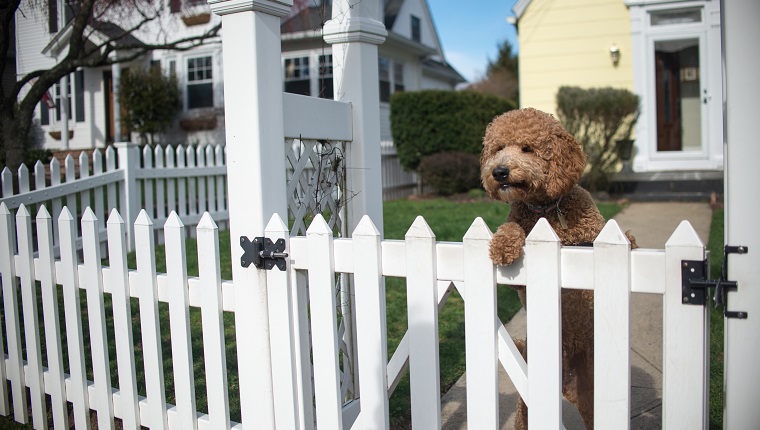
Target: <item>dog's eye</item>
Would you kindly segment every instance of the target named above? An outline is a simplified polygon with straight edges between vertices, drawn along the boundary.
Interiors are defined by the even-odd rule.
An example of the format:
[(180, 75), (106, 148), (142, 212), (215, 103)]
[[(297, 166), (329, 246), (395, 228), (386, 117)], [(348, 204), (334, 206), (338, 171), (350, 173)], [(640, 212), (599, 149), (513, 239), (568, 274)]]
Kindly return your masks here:
[(523, 153), (532, 153), (533, 151), (533, 150), (530, 146), (526, 145), (523, 145), (521, 149)]

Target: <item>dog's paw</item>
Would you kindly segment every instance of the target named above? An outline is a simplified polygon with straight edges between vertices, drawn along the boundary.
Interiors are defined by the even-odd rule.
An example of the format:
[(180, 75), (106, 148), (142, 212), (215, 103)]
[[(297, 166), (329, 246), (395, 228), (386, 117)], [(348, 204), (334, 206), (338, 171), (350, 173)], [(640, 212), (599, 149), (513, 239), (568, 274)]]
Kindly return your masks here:
[(499, 227), (490, 243), (489, 255), (492, 261), (497, 265), (505, 266), (511, 264), (521, 256), (525, 242), (525, 232), (519, 225), (513, 222), (508, 222)]

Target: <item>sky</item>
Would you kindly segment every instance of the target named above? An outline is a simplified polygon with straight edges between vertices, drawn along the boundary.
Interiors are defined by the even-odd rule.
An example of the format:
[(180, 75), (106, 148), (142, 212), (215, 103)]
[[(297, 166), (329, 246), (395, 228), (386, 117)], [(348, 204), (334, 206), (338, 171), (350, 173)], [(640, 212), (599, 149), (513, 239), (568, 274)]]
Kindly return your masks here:
[(513, 16), (512, 8), (516, 0), (427, 0), (444, 52), (447, 61), (471, 83), (484, 76), (489, 59), (495, 61), (498, 51), (498, 44), (505, 39), (510, 40), (516, 52), (518, 48), (515, 27), (506, 21), (507, 16)]

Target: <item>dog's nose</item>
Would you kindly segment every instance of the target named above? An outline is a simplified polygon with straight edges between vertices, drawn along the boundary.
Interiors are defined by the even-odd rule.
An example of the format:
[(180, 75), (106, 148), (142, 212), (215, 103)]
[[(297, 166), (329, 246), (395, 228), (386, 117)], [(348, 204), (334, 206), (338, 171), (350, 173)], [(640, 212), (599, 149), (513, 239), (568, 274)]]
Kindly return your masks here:
[(502, 183), (506, 182), (509, 176), (509, 169), (505, 167), (500, 166), (495, 168), (492, 171), (492, 175), (493, 177), (497, 182)]

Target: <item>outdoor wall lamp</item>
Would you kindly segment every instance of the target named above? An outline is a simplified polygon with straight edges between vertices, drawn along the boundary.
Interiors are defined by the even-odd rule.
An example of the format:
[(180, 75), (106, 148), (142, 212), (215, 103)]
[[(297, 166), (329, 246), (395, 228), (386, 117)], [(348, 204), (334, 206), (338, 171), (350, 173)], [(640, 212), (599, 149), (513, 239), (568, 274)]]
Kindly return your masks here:
[(612, 45), (609, 49), (612, 62), (613, 66), (617, 67), (620, 59), (620, 49), (616, 45)]

